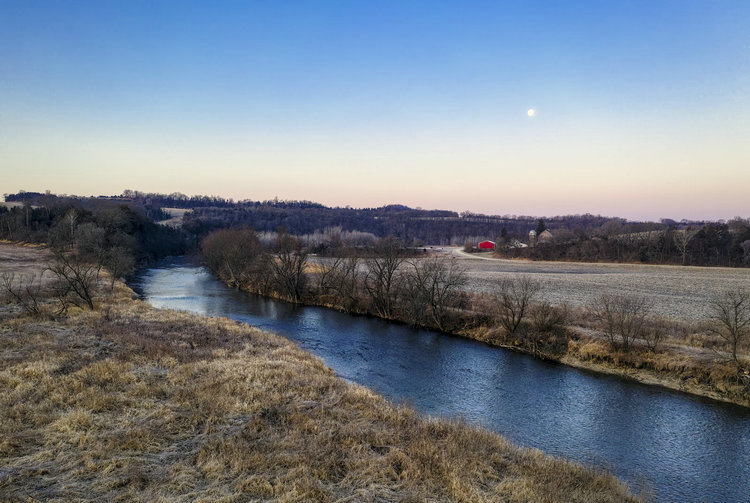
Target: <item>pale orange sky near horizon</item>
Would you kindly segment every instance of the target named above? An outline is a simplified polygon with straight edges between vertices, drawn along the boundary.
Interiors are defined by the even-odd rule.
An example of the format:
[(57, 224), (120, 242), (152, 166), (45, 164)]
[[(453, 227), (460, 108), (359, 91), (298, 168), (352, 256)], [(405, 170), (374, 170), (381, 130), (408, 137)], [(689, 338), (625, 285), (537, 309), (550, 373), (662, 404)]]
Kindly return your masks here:
[[(25, 149), (22, 137), (0, 154), (4, 163), (25, 167), (4, 173), (1, 193), (23, 190), (86, 195), (113, 195), (129, 189), (152, 192), (216, 195), (236, 199), (306, 199), (332, 206), (370, 207), (396, 203), (431, 209), (542, 216), (589, 213), (637, 219), (726, 219), (750, 214), (747, 195), (750, 179), (748, 148), (726, 139), (693, 137), (683, 145), (651, 144), (641, 137), (622, 145), (603, 137), (582, 151), (578, 132), (548, 142), (545, 148), (533, 145), (534, 128), (544, 129), (544, 125), (522, 123), (545, 121), (543, 113), (530, 120), (521, 109), (518, 122), (521, 132), (499, 134), (505, 141), (487, 137), (485, 132), (450, 138), (440, 134), (406, 137), (381, 135), (375, 143), (357, 133), (327, 137), (320, 133), (289, 135), (282, 139), (267, 137), (256, 141), (227, 137), (205, 140), (187, 135), (177, 139), (154, 131), (154, 138), (103, 138), (94, 131), (57, 133), (55, 140), (39, 139)], [(720, 162), (723, 170), (706, 168)], [(98, 139), (96, 144), (85, 141), (90, 137)]]

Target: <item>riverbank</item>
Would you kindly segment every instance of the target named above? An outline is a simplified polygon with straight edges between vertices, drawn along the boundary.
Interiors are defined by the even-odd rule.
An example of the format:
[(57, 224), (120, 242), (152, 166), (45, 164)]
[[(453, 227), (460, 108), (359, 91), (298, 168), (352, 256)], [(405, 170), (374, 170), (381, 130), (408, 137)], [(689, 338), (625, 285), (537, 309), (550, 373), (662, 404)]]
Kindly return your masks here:
[(497, 435), (462, 423), (421, 417), (409, 407), (395, 406), (368, 389), (340, 380), (320, 360), (282, 338), (224, 318), (210, 318), (154, 308), (134, 299), (132, 291), (119, 283), (112, 294), (99, 298), (93, 311), (71, 308), (66, 317), (53, 316), (48, 308), (43, 316), (27, 316), (14, 304), (0, 307), (0, 500), (55, 499), (132, 500), (234, 500), (330, 501), (351, 498), (361, 501), (557, 501), (604, 502), (639, 501), (612, 475), (511, 445)]
[[(476, 340), (497, 347), (512, 350), (546, 360), (598, 373), (613, 375), (647, 384), (750, 408), (750, 377), (719, 352), (665, 343), (656, 351), (650, 351), (645, 346), (636, 344), (629, 352), (613, 351), (601, 337), (593, 336), (591, 328), (576, 326), (576, 319), (570, 319), (567, 325), (540, 331), (532, 328), (525, 334), (506, 334), (495, 322), (486, 298), (480, 298), (472, 308), (454, 312), (451, 328), (440, 329), (429, 323), (416, 323), (407, 318), (408, 314), (395, 311), (391, 318), (383, 318), (371, 310), (362, 310), (362, 301), (352, 303), (353, 307), (338, 305), (330, 295), (306, 295), (297, 300), (298, 304), (334, 309), (351, 314), (373, 316), (400, 323)], [(261, 293), (250, 289), (249, 291), (282, 301), (289, 301), (285, 297), (268, 291)]]
[(641, 348), (628, 353), (614, 352), (601, 339), (580, 333), (575, 327), (569, 329), (564, 352), (552, 353), (539, 352), (535, 346), (530, 346), (519, 338), (498, 338), (495, 330), (481, 327), (451, 334), (478, 340), (485, 343), (587, 371), (616, 376), (648, 385), (661, 387), (689, 394), (736, 405), (750, 407), (750, 398), (747, 387), (747, 378), (738, 375), (737, 367), (725, 358), (718, 356), (710, 361), (702, 361), (684, 354), (671, 353), (667, 350), (655, 353)]

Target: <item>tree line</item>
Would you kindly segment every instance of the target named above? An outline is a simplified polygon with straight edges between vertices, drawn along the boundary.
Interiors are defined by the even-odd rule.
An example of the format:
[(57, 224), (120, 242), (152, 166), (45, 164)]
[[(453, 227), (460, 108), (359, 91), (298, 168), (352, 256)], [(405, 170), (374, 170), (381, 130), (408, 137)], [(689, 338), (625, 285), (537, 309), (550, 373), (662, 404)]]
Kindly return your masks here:
[[(91, 212), (103, 208), (125, 206), (137, 213), (148, 223), (169, 218), (162, 208), (172, 206), (193, 209), (183, 217), (181, 238), (195, 248), (201, 239), (218, 229), (247, 226), (261, 233), (272, 233), (282, 226), (291, 234), (319, 244), (312, 248), (315, 253), (335, 253), (336, 243), (320, 238), (333, 230), (341, 234), (358, 234), (362, 247), (370, 247), (377, 238), (393, 236), (408, 246), (468, 244), (469, 248), (486, 239), (497, 242), (497, 252), (505, 257), (550, 260), (625, 262), (743, 267), (750, 266), (750, 222), (738, 217), (727, 222), (676, 221), (665, 219), (659, 222), (635, 222), (589, 214), (542, 218), (510, 215), (496, 216), (464, 212), (415, 209), (400, 205), (391, 205), (378, 208), (333, 208), (309, 201), (235, 201), (214, 196), (187, 196), (179, 193), (165, 194), (125, 191), (121, 196), (90, 198), (63, 197), (33, 192), (6, 195), (6, 200), (24, 203), (21, 208), (0, 208), (0, 239), (43, 241), (50, 226), (71, 206)], [(529, 243), (529, 230), (536, 230), (538, 235), (545, 229), (552, 232), (552, 239), (537, 243)], [(170, 242), (174, 237), (160, 232), (159, 240)], [(537, 244), (525, 248), (518, 243)]]
[(116, 279), (130, 277), (138, 264), (168, 256), (182, 254), (189, 249), (190, 239), (179, 231), (155, 224), (144, 209), (120, 202), (93, 198), (58, 197), (50, 194), (44, 194), (32, 199), (13, 207), (0, 206), (0, 239), (46, 244), (52, 256), (43, 271), (33, 275), (18, 276), (4, 273), (0, 279), (0, 291), (20, 305), (28, 314), (41, 315), (45, 304), (42, 300), (52, 297), (57, 303), (57, 314), (65, 314), (71, 305), (94, 310), (97, 296), (103, 291), (102, 276), (108, 276), (110, 292), (114, 287)]
[(525, 291), (514, 282), (502, 284), (491, 301), (466, 290), (466, 273), (457, 259), (417, 253), (392, 236), (381, 238), (364, 254), (360, 249), (328, 257), (312, 257), (301, 239), (280, 231), (274, 242), (265, 246), (251, 228), (215, 230), (202, 241), (201, 254), (207, 267), (229, 285), (251, 292), (287, 300), (331, 307), (354, 313), (366, 314), (448, 332), (457, 332), (488, 323), (501, 325), (504, 331), (495, 333), (495, 343), (500, 343), (507, 338), (522, 338), (541, 351), (559, 351), (564, 340), (563, 331), (566, 310), (530, 297), (530, 288)]
[(73, 244), (82, 249), (90, 248), (98, 250), (90, 252), (102, 258), (105, 250), (109, 253), (118, 250), (131, 256), (137, 264), (171, 255), (183, 254), (189, 247), (192, 239), (181, 231), (156, 224), (150, 216), (147, 208), (106, 199), (90, 198), (59, 197), (47, 193), (32, 200), (26, 200), (23, 205), (11, 207), (0, 206), (0, 239), (48, 244), (54, 248), (60, 248)]
[(500, 247), (497, 254), (512, 258), (527, 258), (541, 260), (563, 260), (597, 262), (635, 262), (661, 264), (742, 267), (750, 266), (750, 220), (737, 217), (725, 223), (706, 223), (702, 225), (689, 225), (684, 228), (662, 224), (659, 228), (643, 231), (628, 229), (621, 225), (608, 225), (591, 234), (574, 233), (564, 230), (553, 231), (553, 239), (525, 248)]

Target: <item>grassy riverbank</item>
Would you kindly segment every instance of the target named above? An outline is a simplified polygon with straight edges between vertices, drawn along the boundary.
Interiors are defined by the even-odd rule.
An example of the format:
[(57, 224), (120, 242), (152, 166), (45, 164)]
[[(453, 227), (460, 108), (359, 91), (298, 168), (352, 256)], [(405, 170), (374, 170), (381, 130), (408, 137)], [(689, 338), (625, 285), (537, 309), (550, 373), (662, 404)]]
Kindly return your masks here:
[(585, 370), (617, 376), (650, 385), (658, 386), (750, 408), (750, 391), (747, 377), (741, 374), (742, 370), (724, 356), (708, 354), (704, 352), (691, 351), (691, 348), (673, 347), (654, 352), (642, 347), (625, 352), (612, 350), (601, 338), (585, 334), (573, 327), (566, 329), (564, 344), (557, 340), (556, 351), (540, 351), (535, 341), (546, 338), (560, 338), (551, 334), (539, 334), (532, 340), (501, 335), (495, 327), (479, 326), (460, 331), (456, 334), (494, 345)]
[[(480, 302), (475, 310), (465, 310), (455, 316), (451, 329), (444, 329), (443, 332), (480, 341), (490, 345), (519, 352), (549, 361), (553, 361), (584, 370), (618, 376), (650, 385), (658, 386), (737, 405), (750, 407), (750, 377), (722, 352), (664, 342), (656, 352), (643, 345), (636, 345), (627, 352), (613, 350), (601, 336), (594, 335), (589, 320), (572, 318), (567, 326), (558, 327), (547, 331), (530, 328), (523, 334), (507, 334), (493, 321), (490, 309), (486, 307), (486, 302)], [(305, 296), (298, 303), (335, 309), (354, 314), (378, 315), (361, 309), (348, 309), (323, 296)], [(388, 320), (440, 331), (436, 326), (429, 324), (415, 323), (397, 314)], [(286, 300), (272, 292), (264, 295), (281, 300)]]
[(132, 291), (119, 284), (111, 296), (98, 300), (94, 311), (72, 308), (67, 316), (27, 316), (14, 304), (0, 308), (0, 500), (90, 499), (94, 500), (233, 501), (245, 500), (314, 501), (555, 501), (606, 502), (637, 501), (616, 478), (601, 472), (510, 445), (499, 436), (461, 423), (425, 418), (406, 407), (394, 406), (373, 392), (337, 378), (321, 361), (284, 339), (226, 319), (215, 319), (156, 309), (131, 299)]

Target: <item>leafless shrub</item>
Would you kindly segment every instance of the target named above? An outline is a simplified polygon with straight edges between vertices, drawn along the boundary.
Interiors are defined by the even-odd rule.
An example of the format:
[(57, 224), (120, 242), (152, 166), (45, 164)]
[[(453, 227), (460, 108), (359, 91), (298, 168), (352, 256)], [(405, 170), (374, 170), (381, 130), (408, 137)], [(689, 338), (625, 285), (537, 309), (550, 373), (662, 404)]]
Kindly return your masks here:
[(600, 328), (604, 333), (612, 349), (620, 349), (626, 352), (630, 350), (635, 339), (643, 339), (647, 331), (647, 322), (651, 306), (645, 297), (616, 294), (607, 294), (599, 297), (592, 309), (592, 313), (597, 321)]
[(407, 281), (411, 287), (412, 304), (417, 300), (424, 305), (418, 307), (421, 313), (429, 312), (431, 320), (439, 330), (447, 330), (446, 324), (450, 308), (455, 304), (461, 287), (465, 284), (466, 278), (464, 269), (457, 263), (456, 259), (448, 259), (444, 257), (436, 257), (411, 262), (412, 270), (407, 276)]
[(70, 295), (71, 289), (69, 284), (63, 279), (56, 278), (55, 280), (50, 283), (50, 292), (58, 302), (59, 306), (57, 313), (63, 315), (67, 314), (70, 303)]
[(569, 308), (567, 304), (557, 305), (553, 305), (548, 302), (543, 301), (533, 305), (530, 311), (530, 316), (532, 327), (535, 331), (542, 333), (557, 333), (563, 330), (570, 318)]
[(356, 257), (338, 257), (332, 263), (322, 266), (322, 271), (320, 276), (319, 287), (322, 294), (334, 296), (344, 309), (350, 310), (356, 306), (359, 301), (359, 297), (360, 289), (359, 285), (362, 275), (359, 269), (359, 259)]
[(132, 254), (126, 249), (122, 247), (114, 247), (106, 251), (104, 262), (111, 275), (110, 286), (110, 292), (114, 287), (115, 281), (120, 278), (131, 275), (133, 273), (135, 266), (135, 260)]
[(94, 310), (94, 300), (97, 284), (96, 278), (97, 272), (97, 266), (85, 261), (77, 254), (57, 252), (53, 261), (47, 268), (56, 278), (55, 293), (61, 303), (61, 311), (67, 310), (67, 303), (70, 302), (80, 307), (84, 306)]
[(21, 306), (25, 313), (34, 316), (41, 316), (41, 298), (43, 294), (42, 275), (33, 274), (25, 275), (21, 275), (17, 281), (14, 273), (3, 273), (0, 277), (0, 287), (8, 299)]
[(715, 299), (710, 303), (709, 330), (726, 342), (734, 362), (739, 364), (738, 351), (750, 332), (750, 290), (739, 288), (735, 290), (729, 290)]
[(498, 322), (505, 329), (508, 334), (513, 334), (518, 331), (528, 314), (531, 304), (541, 289), (541, 284), (527, 276), (519, 276), (512, 279), (502, 281), (499, 286), (499, 290), (495, 295)]
[(646, 346), (649, 351), (653, 352), (657, 352), (658, 346), (662, 343), (666, 336), (666, 333), (657, 325), (655, 326), (649, 326), (645, 328), (643, 332), (642, 337)]
[(342, 268), (344, 261), (344, 257), (335, 257), (332, 261), (318, 265), (319, 272), (318, 275), (318, 291), (324, 295), (335, 294), (336, 292), (334, 278), (337, 272)]

